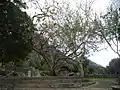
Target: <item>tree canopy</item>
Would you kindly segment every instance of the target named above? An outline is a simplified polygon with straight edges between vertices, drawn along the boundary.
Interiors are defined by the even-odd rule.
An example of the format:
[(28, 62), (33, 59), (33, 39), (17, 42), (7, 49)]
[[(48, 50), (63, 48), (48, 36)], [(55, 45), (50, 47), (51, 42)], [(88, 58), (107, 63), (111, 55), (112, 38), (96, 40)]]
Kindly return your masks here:
[(10, 1), (12, 0), (5, 0), (2, 2), (1, 0), (0, 4), (1, 8), (0, 9), (0, 60), (1, 62), (5, 62), (6, 64), (6, 62), (15, 61), (24, 60), (25, 58), (31, 50), (33, 34), (34, 32), (34, 26), (32, 21), (28, 15), (27, 14), (27, 13), (22, 11), (21, 8), (23, 8), (23, 6), (26, 6), (20, 1), (22, 0), (13, 0), (13, 2)]
[(107, 66), (107, 71), (110, 73), (120, 75), (120, 68), (119, 70), (120, 66), (120, 58), (116, 58), (112, 59), (109, 63), (109, 66)]

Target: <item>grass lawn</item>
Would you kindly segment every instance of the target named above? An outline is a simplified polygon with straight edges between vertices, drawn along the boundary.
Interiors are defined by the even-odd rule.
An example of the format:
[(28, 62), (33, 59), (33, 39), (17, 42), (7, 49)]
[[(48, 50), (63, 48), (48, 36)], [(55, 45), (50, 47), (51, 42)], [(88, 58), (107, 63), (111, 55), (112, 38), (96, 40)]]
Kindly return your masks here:
[(105, 80), (116, 81), (118, 78), (89, 78), (89, 80), (96, 80), (94, 81)]

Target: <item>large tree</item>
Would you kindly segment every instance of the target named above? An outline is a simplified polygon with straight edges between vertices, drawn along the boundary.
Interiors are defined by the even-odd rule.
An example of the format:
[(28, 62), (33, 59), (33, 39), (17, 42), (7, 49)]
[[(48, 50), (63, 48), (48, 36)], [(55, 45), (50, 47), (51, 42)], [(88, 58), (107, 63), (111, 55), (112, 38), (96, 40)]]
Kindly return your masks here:
[(25, 3), (22, 2), (22, 0), (3, 0), (1, 1), (0, 2), (0, 7), (1, 5), (0, 12), (0, 62), (6, 63), (7, 62), (13, 61), (18, 62), (16, 61), (24, 60), (25, 58), (31, 50), (33, 34), (34, 32), (34, 26), (32, 21), (28, 15), (27, 15), (25, 11), (24, 13), (21, 9), (25, 8)]
[[(56, 49), (60, 50), (64, 55), (62, 56), (65, 56), (77, 61), (80, 69), (79, 71), (81, 72), (81, 76), (84, 76), (83, 73), (82, 61), (81, 60), (84, 56), (89, 54), (89, 50), (91, 53), (93, 49), (94, 52), (97, 48), (97, 42), (98, 44), (100, 39), (98, 39), (96, 32), (94, 28), (95, 24), (93, 21), (91, 10), (91, 8), (92, 2), (84, 2), (77, 6), (75, 10), (74, 11), (68, 3), (60, 4), (57, 2), (53, 0), (53, 1), (52, 5), (50, 2), (50, 4), (46, 2), (44, 6), (42, 8), (40, 5), (39, 0), (37, 0), (33, 1), (33, 2), (38, 10), (40, 10), (40, 12), (36, 12), (34, 16), (33, 17), (34, 20), (38, 26), (38, 31), (44, 38), (48, 38), (46, 39), (49, 45), (53, 45)], [(45, 52), (43, 55), (42, 50), (43, 51), (45, 47), (45, 43), (43, 43), (42, 48), (40, 45), (39, 49), (37, 49), (38, 47), (36, 49), (34, 48), (39, 54), (42, 54), (42, 55), (47, 62), (52, 62), (62, 60), (61, 57), (57, 57), (56, 59), (48, 59), (48, 57), (44, 55), (46, 54)], [(54, 57), (54, 56), (56, 55), (50, 55)], [(39, 42), (38, 43), (39, 45)]]

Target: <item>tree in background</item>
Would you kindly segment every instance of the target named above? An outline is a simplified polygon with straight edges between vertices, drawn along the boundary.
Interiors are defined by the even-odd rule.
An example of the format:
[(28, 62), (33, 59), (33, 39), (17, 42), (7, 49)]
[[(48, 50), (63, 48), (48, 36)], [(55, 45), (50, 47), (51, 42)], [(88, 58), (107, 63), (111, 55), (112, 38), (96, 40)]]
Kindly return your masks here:
[(119, 70), (120, 66), (120, 59), (119, 58), (116, 58), (112, 59), (109, 63), (109, 67), (108, 65), (107, 69), (110, 74), (113, 74), (120, 75), (120, 68)]
[(111, 4), (114, 8), (119, 9), (120, 7), (120, 1), (118, 0), (110, 0), (111, 2)]
[(120, 49), (119, 45), (120, 35), (120, 23), (119, 18), (120, 20), (119, 15), (119, 10), (115, 8), (113, 8), (112, 4), (109, 8), (108, 6), (108, 9), (106, 13), (106, 14), (99, 16), (101, 17), (97, 16), (96, 17), (94, 21), (96, 23), (96, 27), (95, 30), (96, 28), (96, 33), (97, 33), (100, 38), (101, 36), (101, 39), (103, 43), (107, 43), (108, 46), (112, 49), (114, 53), (118, 55), (119, 58), (120, 56)]
[(7, 63), (11, 61), (16, 62), (21, 61), (19, 60), (24, 60), (31, 50), (32, 45), (33, 45), (32, 41), (34, 32), (34, 26), (32, 21), (28, 15), (27, 16), (26, 12), (24, 12), (20, 9), (22, 9), (26, 7), (25, 3), (24, 3), (20, 0), (4, 0), (0, 1), (0, 7), (1, 5), (0, 12), (0, 62), (5, 63)]

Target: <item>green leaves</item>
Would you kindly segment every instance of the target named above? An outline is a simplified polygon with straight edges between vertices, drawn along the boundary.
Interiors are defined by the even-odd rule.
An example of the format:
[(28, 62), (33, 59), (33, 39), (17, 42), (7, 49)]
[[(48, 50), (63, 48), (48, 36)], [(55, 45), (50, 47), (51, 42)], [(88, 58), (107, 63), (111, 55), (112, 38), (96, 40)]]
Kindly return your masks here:
[(21, 11), (19, 7), (17, 7), (15, 3), (19, 3), (20, 5), (20, 1), (19, 0), (15, 0), (17, 1), (15, 2), (6, 1), (6, 4), (2, 5), (4, 9), (3, 10), (0, 16), (0, 21), (1, 19), (0, 24), (0, 49), (2, 53), (0, 55), (0, 61), (2, 62), (6, 62), (15, 61), (24, 60), (25, 58), (31, 50), (32, 42), (34, 31), (34, 26), (31, 19), (30, 18), (25, 12)]
[(25, 2), (21, 2), (24, 0), (13, 0), (14, 4), (15, 3), (20, 7), (24, 8), (25, 9), (27, 7)]

